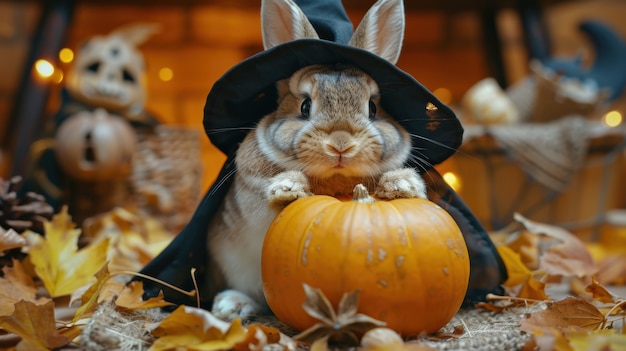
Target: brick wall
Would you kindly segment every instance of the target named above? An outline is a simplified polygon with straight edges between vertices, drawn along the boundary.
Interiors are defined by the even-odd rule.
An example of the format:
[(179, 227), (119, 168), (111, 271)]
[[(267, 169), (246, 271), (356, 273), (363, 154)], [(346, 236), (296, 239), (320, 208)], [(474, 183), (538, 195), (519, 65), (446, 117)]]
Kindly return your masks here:
[[(107, 33), (120, 26), (137, 22), (161, 23), (161, 31), (141, 47), (148, 65), (148, 109), (165, 122), (201, 130), (202, 112), (206, 96), (214, 81), (232, 66), (246, 57), (261, 50), (260, 23), (258, 9), (203, 5), (185, 6), (133, 6), (127, 5), (105, 6), (78, 2), (66, 47), (75, 48), (83, 41), (95, 35)], [(475, 14), (464, 12), (448, 14), (431, 10), (426, 12), (408, 12), (404, 49), (398, 65), (432, 90), (444, 87), (451, 92), (453, 101), (458, 101), (471, 85), (490, 74), (483, 55), (478, 19)], [(22, 68), (22, 64), (38, 15), (36, 2), (0, 2), (0, 98), (0, 128), (5, 128), (10, 106)], [(614, 0), (589, 0), (549, 7), (547, 14), (548, 23), (554, 38), (555, 51), (561, 53), (574, 52), (587, 44), (576, 32), (576, 23), (582, 16), (593, 14), (605, 19), (622, 31), (626, 38), (626, 25), (623, 21), (626, 3)], [(504, 50), (509, 81), (514, 82), (527, 75), (526, 55), (515, 14), (505, 10), (500, 17), (499, 25), (504, 36)], [(206, 171), (204, 187), (210, 185), (224, 158), (203, 136), (203, 161)], [(170, 67), (174, 73), (173, 80), (165, 82), (158, 79), (158, 73), (162, 67)], [(363, 16), (363, 9), (348, 11), (355, 24)], [(59, 100), (52, 97), (49, 110), (53, 111)]]

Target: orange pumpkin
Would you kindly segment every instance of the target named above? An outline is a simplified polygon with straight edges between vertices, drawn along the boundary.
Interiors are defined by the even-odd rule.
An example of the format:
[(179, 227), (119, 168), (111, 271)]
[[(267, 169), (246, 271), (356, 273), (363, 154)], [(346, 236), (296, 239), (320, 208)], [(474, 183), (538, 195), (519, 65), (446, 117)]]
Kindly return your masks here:
[(336, 308), (343, 294), (359, 289), (359, 312), (386, 322), (387, 326), (406, 336), (435, 332), (449, 322), (461, 306), (468, 286), (470, 269), (468, 251), (459, 227), (447, 212), (432, 202), (421, 199), (401, 199), (378, 201), (369, 196), (364, 186), (358, 184), (353, 200), (342, 200), (328, 196), (312, 196), (296, 200), (279, 213), (267, 231), (262, 254), (262, 272), (264, 293), (271, 309), (282, 322), (298, 330), (303, 330), (315, 324), (316, 320), (306, 314), (302, 307), (305, 298), (303, 282), (322, 291)]
[(66, 175), (72, 178), (85, 181), (100, 181), (122, 179), (130, 175), (134, 153), (136, 146), (136, 136), (133, 127), (124, 119), (116, 115), (112, 115), (102, 108), (94, 111), (82, 111), (70, 117), (59, 126), (55, 138), (55, 155), (60, 167)]

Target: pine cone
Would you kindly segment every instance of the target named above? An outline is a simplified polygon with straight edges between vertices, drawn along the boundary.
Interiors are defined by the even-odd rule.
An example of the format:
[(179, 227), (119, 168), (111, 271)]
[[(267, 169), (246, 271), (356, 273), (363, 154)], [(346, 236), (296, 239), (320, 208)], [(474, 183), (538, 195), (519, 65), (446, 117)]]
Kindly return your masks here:
[(32, 231), (44, 235), (43, 223), (51, 219), (54, 211), (52, 207), (47, 203), (42, 195), (31, 192), (27, 192), (24, 196), (18, 197), (17, 192), (22, 182), (22, 176), (13, 176), (9, 181), (0, 178), (0, 227), (6, 229), (13, 228), (16, 232), (21, 233), (28, 229)]

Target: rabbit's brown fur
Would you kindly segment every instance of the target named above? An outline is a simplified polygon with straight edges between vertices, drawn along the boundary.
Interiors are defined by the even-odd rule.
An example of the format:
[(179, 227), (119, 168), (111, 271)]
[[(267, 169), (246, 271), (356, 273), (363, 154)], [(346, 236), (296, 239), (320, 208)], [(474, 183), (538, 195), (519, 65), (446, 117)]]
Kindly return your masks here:
[[(277, 82), (279, 97), (277, 110), (263, 118), (254, 130), (249, 133), (238, 149), (236, 159), (237, 170), (233, 184), (221, 208), (210, 227), (208, 244), (211, 255), (222, 271), (230, 288), (217, 296), (213, 308), (214, 315), (227, 319), (257, 312), (265, 306), (261, 277), (261, 250), (266, 230), (279, 210), (295, 199), (313, 194), (350, 194), (355, 185), (361, 183), (382, 198), (413, 197), (426, 197), (426, 190), (421, 178), (414, 169), (403, 166), (411, 155), (411, 139), (408, 133), (383, 111), (379, 104), (379, 93), (377, 83), (359, 68), (342, 65), (312, 65), (298, 70), (289, 79)], [(401, 0), (380, 0), (371, 9), (355, 32), (350, 45), (372, 51), (395, 63), (399, 54), (403, 29), (403, 10)], [(265, 49), (284, 41), (317, 36), (303, 13), (291, 0), (264, 0), (262, 9)]]

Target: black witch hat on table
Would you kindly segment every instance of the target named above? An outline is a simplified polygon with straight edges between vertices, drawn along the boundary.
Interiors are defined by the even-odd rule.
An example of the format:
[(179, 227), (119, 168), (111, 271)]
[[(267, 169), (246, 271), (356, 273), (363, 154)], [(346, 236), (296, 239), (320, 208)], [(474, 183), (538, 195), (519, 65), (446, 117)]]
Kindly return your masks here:
[[(415, 79), (395, 66), (392, 62), (365, 50), (347, 45), (353, 29), (340, 0), (303, 0), (296, 1), (322, 39), (299, 39), (274, 46), (241, 62), (232, 68), (215, 83), (207, 98), (204, 113), (204, 128), (211, 142), (228, 156), (219, 176), (202, 200), (189, 223), (166, 249), (143, 269), (142, 273), (152, 276), (186, 290), (194, 289), (191, 271), (195, 267), (203, 307), (210, 308), (214, 294), (226, 288), (218, 269), (214, 269), (207, 246), (207, 230), (231, 185), (236, 168), (234, 161), (237, 148), (246, 135), (262, 117), (277, 109), (276, 82), (289, 77), (300, 68), (315, 64), (344, 64), (356, 66), (372, 76), (380, 88), (380, 102), (384, 110), (411, 134), (413, 147), (408, 167), (413, 167), (422, 173), (429, 173), (423, 177), (427, 182), (430, 200), (436, 202), (450, 213), (461, 227), (470, 253), (471, 269), (470, 286), (466, 298), (467, 302), (481, 300), (487, 292), (499, 292), (500, 285), (506, 278), (506, 272), (494, 246), (484, 229), (454, 191), (446, 184), (432, 167), (455, 153), (462, 140), (463, 128), (453, 112)], [(163, 289), (168, 300), (180, 303), (196, 304), (196, 300), (152, 282), (145, 280), (146, 295), (153, 296)]]

